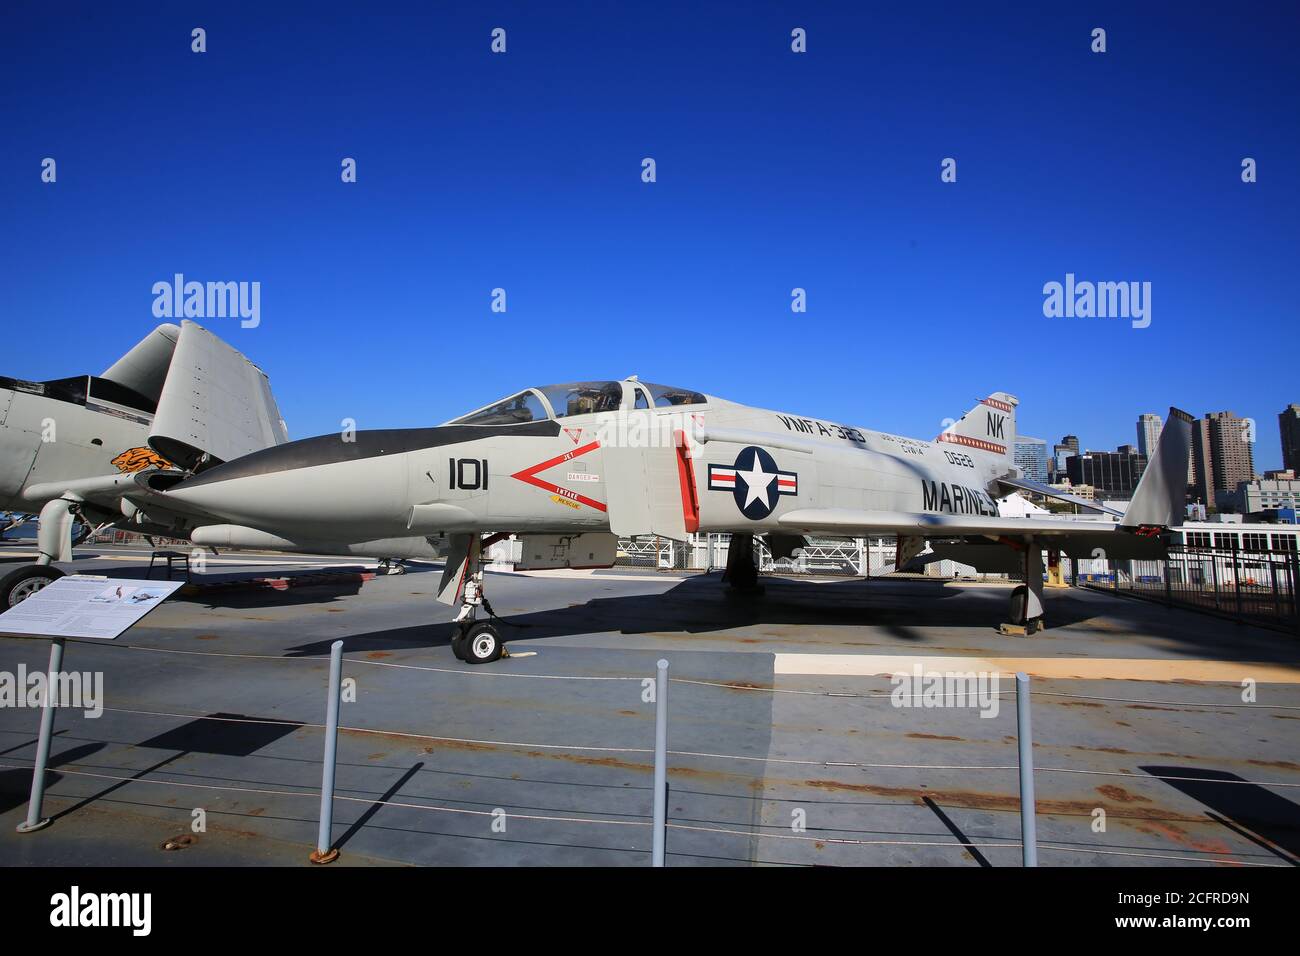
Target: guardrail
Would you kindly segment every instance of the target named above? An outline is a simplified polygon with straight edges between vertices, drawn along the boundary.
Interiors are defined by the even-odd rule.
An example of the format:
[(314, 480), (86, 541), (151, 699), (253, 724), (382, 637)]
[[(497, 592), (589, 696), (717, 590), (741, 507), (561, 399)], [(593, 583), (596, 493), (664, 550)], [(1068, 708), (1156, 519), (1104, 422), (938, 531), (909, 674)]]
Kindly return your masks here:
[[(58, 774), (116, 781), (121, 785), (157, 786), (299, 798), (320, 808), (318, 838), (310, 858), (323, 864), (338, 857), (339, 847), (332, 841), (334, 802), (396, 807), (430, 813), (507, 819), (580, 828), (617, 827), (631, 831), (652, 830), (644, 850), (652, 865), (664, 865), (669, 832), (727, 834), (754, 840), (792, 840), (831, 845), (921, 847), (950, 847), (968, 850), (1019, 850), (1023, 866), (1037, 865), (1037, 853), (1089, 852), (1104, 856), (1257, 866), (1271, 865), (1243, 859), (1229, 852), (1153, 853), (1103, 846), (1043, 844), (1036, 839), (1034, 781), (1048, 774), (1085, 774), (1154, 782), (1170, 780), (1276, 788), (1300, 788), (1296, 783), (1186, 776), (1167, 777), (1154, 773), (1034, 765), (1030, 725), (1032, 697), (1064, 698), (1171, 706), (1245, 709), (1265, 711), (1300, 711), (1300, 706), (1250, 704), (1237, 702), (1127, 698), (1033, 690), (1025, 675), (1017, 675), (1015, 691), (995, 691), (999, 696), (1016, 695), (1016, 735), (1004, 737), (1014, 758), (999, 764), (898, 763), (818, 760), (789, 756), (669, 749), (668, 683), (699, 693), (800, 694), (836, 701), (897, 701), (898, 693), (848, 693), (669, 677), (667, 661), (661, 661), (654, 675), (566, 675), (434, 666), (343, 657), (343, 641), (333, 644), (329, 659), (223, 653), (140, 646), (114, 646), (128, 652), (182, 655), (191, 659), (232, 659), (329, 667), (324, 723), (179, 712), (185, 709), (103, 708), (108, 712), (147, 719), (269, 724), (324, 732), (320, 788), (285, 783), (251, 788), (245, 780), (183, 781), (150, 776), (157, 768), (131, 775), (106, 773), (103, 767), (82, 768), (75, 763), (58, 765)], [(854, 769), (873, 774), (903, 770), (1006, 774), (1009, 799), (1018, 793), (1021, 838), (949, 841), (914, 839), (854, 839), (782, 830), (762, 823), (739, 829), (719, 819), (672, 820), (668, 813), (667, 780), (671, 771), (693, 772), (700, 762), (812, 767), (841, 772)], [(337, 751), (334, 744), (339, 732), (528, 751), (557, 751), (580, 755), (638, 755), (654, 759), (650, 806), (628, 811), (550, 809), (486, 810), (399, 798), (396, 788), (380, 797), (335, 792)], [(537, 680), (581, 683), (633, 682), (640, 701), (654, 705), (655, 739), (639, 747), (615, 747), (552, 741), (467, 739), (405, 729), (340, 726), (339, 690), (345, 667), (355, 673), (360, 667), (397, 668), (453, 680)], [(0, 768), (33, 770), (32, 796), (23, 832), (39, 829), (45, 789), (45, 770), (56, 709), (48, 698), (43, 709), (36, 759), (31, 764), (0, 763)], [(696, 713), (711, 702), (696, 699), (686, 705)], [(52, 654), (50, 668), (62, 667), (61, 654)], [(786, 798), (764, 796), (766, 802), (796, 802)], [(1018, 789), (1009, 778), (1013, 770), (1018, 776)], [(629, 713), (621, 700), (618, 711)]]
[(1293, 550), (1250, 550), (1180, 547), (1171, 549), (1167, 560), (1114, 562), (1106, 575), (1080, 575), (1079, 586), (1157, 601), (1164, 604), (1217, 614), (1227, 618), (1300, 633), (1300, 609), (1297, 604), (1297, 585), (1300, 581), (1300, 556)]

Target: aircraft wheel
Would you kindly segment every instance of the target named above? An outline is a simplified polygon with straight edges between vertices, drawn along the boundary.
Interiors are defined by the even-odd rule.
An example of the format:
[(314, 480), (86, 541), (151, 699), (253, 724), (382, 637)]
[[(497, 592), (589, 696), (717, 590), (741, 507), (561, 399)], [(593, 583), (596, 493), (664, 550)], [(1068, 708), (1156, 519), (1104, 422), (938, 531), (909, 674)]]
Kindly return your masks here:
[(504, 646), (499, 631), (492, 623), (484, 621), (473, 624), (468, 630), (464, 639), (464, 660), (471, 664), (489, 663), (498, 660), (502, 655)]
[(1019, 585), (1012, 590), (1010, 598), (1010, 622), (1017, 624), (1026, 623), (1025, 613), (1028, 591), (1027, 585)]
[(465, 650), (466, 640), (466, 626), (462, 624), (457, 624), (450, 645), (454, 655), (459, 660), (464, 661), (467, 659)]
[(51, 565), (31, 565), (16, 569), (0, 579), (0, 608), (11, 608), (26, 599), (53, 581), (63, 576), (66, 573)]

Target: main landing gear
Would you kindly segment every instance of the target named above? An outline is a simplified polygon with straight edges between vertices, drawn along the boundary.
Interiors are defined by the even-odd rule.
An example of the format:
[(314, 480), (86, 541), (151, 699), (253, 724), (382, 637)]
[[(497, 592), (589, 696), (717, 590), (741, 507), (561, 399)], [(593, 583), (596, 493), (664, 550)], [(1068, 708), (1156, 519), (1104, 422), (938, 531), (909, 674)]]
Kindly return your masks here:
[(752, 533), (734, 533), (731, 538), (728, 550), (727, 562), (722, 579), (728, 585), (733, 593), (748, 595), (762, 594), (765, 590), (759, 583), (759, 572), (754, 560), (754, 537)]
[(1010, 621), (1000, 625), (999, 630), (1004, 635), (1028, 637), (1044, 629), (1043, 591), (1044, 587), (1042, 554), (1039, 544), (1032, 539), (1028, 539), (1023, 546), (1025, 583), (1014, 588), (1011, 593), (1009, 612)]
[(63, 571), (51, 565), (39, 564), (17, 568), (0, 579), (0, 611), (13, 607), (64, 575)]
[(455, 630), (451, 643), (452, 651), (457, 658), (469, 664), (486, 664), (508, 656), (498, 624), (490, 620), (475, 620), (480, 606), (488, 615), (495, 616), (483, 593), (483, 574), (481, 558), (482, 542), (478, 534), (454, 536), (438, 598), (445, 603), (460, 601), (460, 609), (454, 620)]
[[(80, 541), (73, 541), (72, 528), (80, 512), (81, 499), (72, 493), (52, 500), (42, 506), (37, 537), (38, 555), (34, 564), (18, 568), (0, 578), (0, 610), (11, 608), (65, 574), (52, 564), (56, 561), (66, 562), (72, 560), (72, 547)], [(83, 529), (83, 539), (88, 533)]]

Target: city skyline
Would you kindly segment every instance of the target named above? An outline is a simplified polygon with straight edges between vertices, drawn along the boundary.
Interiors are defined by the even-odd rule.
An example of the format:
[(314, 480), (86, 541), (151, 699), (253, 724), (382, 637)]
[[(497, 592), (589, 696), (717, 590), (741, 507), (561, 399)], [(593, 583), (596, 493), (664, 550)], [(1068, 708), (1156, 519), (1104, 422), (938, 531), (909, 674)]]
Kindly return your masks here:
[[(1280, 417), (1295, 409), (1295, 414), (1300, 415), (1300, 404), (1291, 403), (1281, 412), (1269, 418), (1262, 419), (1247, 415), (1237, 417), (1254, 424), (1254, 440), (1247, 440), (1252, 449), (1254, 472), (1262, 476), (1267, 472), (1285, 470), (1293, 467), (1285, 462)], [(1085, 440), (1076, 431), (1060, 432), (1062, 438), (1071, 437), (1078, 438), (1080, 453), (1115, 451), (1123, 445), (1133, 445), (1140, 452), (1149, 456), (1139, 441), (1116, 440), (1113, 444), (1092, 444)], [(1261, 440), (1261, 435), (1267, 434), (1271, 430), (1276, 434), (1272, 444), (1277, 450), (1276, 464), (1270, 464), (1270, 459), (1261, 459), (1259, 448), (1269, 446), (1269, 442)], [(1235, 415), (1235, 409), (1220, 409), (1192, 415), (1197, 422), (1225, 412)], [(1136, 417), (1140, 428), (1142, 418), (1152, 414), (1163, 421), (1164, 416), (1157, 413), (1142, 412)], [(1048, 443), (1060, 448), (1060, 440)], [(1278, 422), (1278, 427), (1273, 427), (1273, 422)]]

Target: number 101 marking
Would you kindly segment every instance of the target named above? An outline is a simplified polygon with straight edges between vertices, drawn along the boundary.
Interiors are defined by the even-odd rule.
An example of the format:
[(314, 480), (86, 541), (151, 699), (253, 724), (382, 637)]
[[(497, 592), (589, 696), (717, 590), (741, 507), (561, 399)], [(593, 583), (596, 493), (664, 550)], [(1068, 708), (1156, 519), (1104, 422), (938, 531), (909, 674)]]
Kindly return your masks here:
[(464, 458), (462, 459), (449, 459), (449, 486), (454, 489), (465, 490), (486, 490), (488, 486), (488, 464), (486, 460)]

